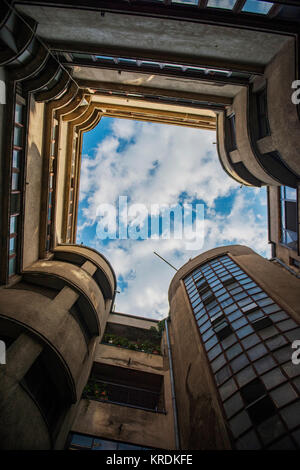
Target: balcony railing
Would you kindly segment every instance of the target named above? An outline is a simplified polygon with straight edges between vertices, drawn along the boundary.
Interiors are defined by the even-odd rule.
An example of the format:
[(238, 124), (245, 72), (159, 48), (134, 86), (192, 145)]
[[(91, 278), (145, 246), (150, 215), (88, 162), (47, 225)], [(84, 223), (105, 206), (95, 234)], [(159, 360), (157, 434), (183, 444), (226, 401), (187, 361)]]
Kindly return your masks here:
[(125, 385), (97, 379), (92, 379), (87, 384), (83, 392), (83, 398), (122, 405), (160, 413), (165, 413), (165, 411), (160, 404), (160, 392), (149, 390), (142, 388)]

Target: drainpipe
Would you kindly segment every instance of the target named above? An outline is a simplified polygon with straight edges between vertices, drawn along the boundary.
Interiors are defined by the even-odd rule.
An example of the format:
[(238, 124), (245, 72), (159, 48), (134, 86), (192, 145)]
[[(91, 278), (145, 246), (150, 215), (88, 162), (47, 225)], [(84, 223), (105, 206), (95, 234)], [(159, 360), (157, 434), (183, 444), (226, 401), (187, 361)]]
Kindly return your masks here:
[(293, 275), (297, 278), (300, 279), (300, 275), (299, 275), (291, 268), (287, 265), (281, 260), (276, 257), (272, 257), (274, 258), (270, 258), (269, 262), (270, 261), (276, 262), (282, 266), (287, 270)]
[(180, 450), (180, 441), (178, 429), (178, 418), (177, 413), (176, 398), (175, 391), (174, 378), (173, 371), (172, 354), (170, 344), (169, 332), (168, 327), (168, 321), (169, 320), (165, 319), (165, 326), (167, 341), (168, 354), (170, 370), (171, 390), (172, 398), (172, 402), (174, 418), (174, 424), (175, 440), (176, 450)]

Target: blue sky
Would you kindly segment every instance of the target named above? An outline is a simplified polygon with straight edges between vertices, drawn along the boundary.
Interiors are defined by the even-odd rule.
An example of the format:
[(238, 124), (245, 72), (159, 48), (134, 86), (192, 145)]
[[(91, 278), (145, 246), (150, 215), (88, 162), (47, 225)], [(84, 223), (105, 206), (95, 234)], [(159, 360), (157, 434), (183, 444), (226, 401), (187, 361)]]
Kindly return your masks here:
[[(201, 252), (219, 246), (230, 244), (246, 244), (264, 256), (269, 257), (269, 247), (267, 243), (267, 212), (265, 188), (249, 188), (239, 185), (224, 172), (218, 160), (215, 142), (216, 138), (215, 132), (184, 127), (103, 117), (96, 128), (84, 135), (82, 157), (77, 242), (95, 248), (109, 259), (117, 275), (119, 293), (116, 297), (116, 311), (145, 317), (162, 318), (168, 315), (168, 285), (176, 272), (152, 253), (157, 252), (177, 268)], [(99, 224), (102, 219), (99, 209), (103, 203), (118, 207), (119, 196), (127, 196), (129, 204), (143, 204), (149, 211), (152, 204), (175, 206), (189, 203), (195, 208), (196, 203), (204, 205), (204, 241), (195, 250), (187, 249), (187, 239), (161, 239), (161, 226), (152, 238), (135, 240), (127, 239), (100, 240)], [(141, 211), (138, 218), (139, 227), (149, 234), (149, 218)]]

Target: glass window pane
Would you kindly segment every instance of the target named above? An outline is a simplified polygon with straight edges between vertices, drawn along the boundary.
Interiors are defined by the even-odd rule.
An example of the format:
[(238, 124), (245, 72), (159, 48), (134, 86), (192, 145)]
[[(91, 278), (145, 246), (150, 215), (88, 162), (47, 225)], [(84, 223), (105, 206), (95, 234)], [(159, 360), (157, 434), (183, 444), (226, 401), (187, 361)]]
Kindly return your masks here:
[(255, 334), (253, 334), (246, 338), (241, 341), (245, 349), (247, 349), (253, 346), (259, 342), (261, 342), (260, 341), (259, 337)]
[(275, 313), (270, 315), (271, 320), (275, 323), (281, 320), (289, 318), (288, 317), (288, 316), (285, 312), (281, 311)]
[(271, 356), (267, 356), (255, 362), (254, 365), (255, 366), (258, 373), (260, 374), (271, 368), (275, 366), (276, 364), (274, 360)]
[(246, 411), (243, 411), (229, 421), (230, 427), (235, 438), (236, 437), (237, 437), (249, 428), (252, 424), (248, 415)]
[(19, 169), (20, 167), (21, 151), (17, 150), (13, 150), (13, 165), (12, 163), (13, 168), (15, 168)]
[(255, 0), (246, 0), (246, 2), (242, 10), (244, 12), (252, 13), (257, 14), (268, 14), (273, 5), (273, 3), (268, 2), (260, 0), (259, 1)]
[(210, 352), (209, 350), (208, 357), (210, 361), (214, 359), (219, 353), (220, 355), (221, 349), (220, 345), (216, 345), (213, 349), (212, 348)]
[(239, 392), (235, 394), (224, 403), (224, 407), (227, 417), (229, 418), (234, 414), (240, 410), (244, 405), (240, 394)]
[(22, 145), (22, 128), (18, 126), (15, 126), (14, 129), (14, 146), (21, 147)]
[(269, 448), (268, 446), (268, 450), (285, 450), (283, 451), (291, 450), (295, 450), (296, 448), (295, 444), (292, 441), (288, 436), (286, 436), (270, 446)]
[(9, 270), (9, 276), (13, 275), (14, 273), (15, 275), (16, 269), (16, 257), (14, 257), (9, 259), (9, 267), (8, 272)]
[(237, 374), (236, 373), (236, 378), (238, 382), (240, 387), (241, 387), (252, 380), (252, 379), (256, 377), (256, 375), (252, 366), (249, 366)]
[(16, 233), (17, 231), (17, 217), (19, 216), (14, 216), (10, 218), (10, 234)]
[(258, 345), (248, 351), (248, 354), (251, 360), (253, 361), (267, 353), (267, 351), (266, 347), (262, 344), (258, 344)]
[(244, 317), (241, 318), (237, 320), (232, 323), (232, 326), (235, 330), (239, 328), (248, 323), (246, 318)]
[(280, 407), (288, 403), (297, 398), (297, 394), (296, 393), (289, 383), (286, 383), (272, 391), (270, 394), (274, 402), (277, 406), (278, 407)]
[(21, 105), (17, 103), (16, 102), (15, 111), (15, 122), (19, 123), (20, 125), (22, 122), (22, 105)]
[[(276, 358), (279, 363), (284, 363), (290, 360), (291, 360), (291, 349), (290, 345), (289, 345), (285, 347), (273, 352), (274, 357)], [(279, 337), (279, 338), (284, 340), (284, 338)]]
[(283, 418), (285, 421), (289, 429), (291, 429), (295, 427), (300, 424), (300, 401), (297, 401), (289, 406), (283, 409), (282, 409), (280, 413)]
[(249, 361), (245, 354), (242, 354), (235, 359), (230, 362), (231, 366), (234, 373), (243, 368), (250, 363), (249, 362)]
[(289, 377), (294, 377), (299, 375), (300, 373), (300, 369), (299, 365), (297, 365), (293, 364), (291, 360), (285, 364), (281, 366)]
[(227, 398), (236, 391), (237, 387), (233, 379), (230, 379), (219, 388), (219, 391), (222, 399), (224, 400)]
[(214, 372), (221, 368), (225, 363), (226, 362), (225, 357), (223, 354), (221, 355), (211, 363), (212, 369)]
[(10, 238), (9, 247), (9, 253), (10, 255), (15, 253), (16, 251), (16, 238), (14, 237), (12, 238)]
[[(278, 336), (270, 339), (266, 342), (266, 343), (269, 349), (274, 350), (275, 350), (279, 348), (287, 343), (287, 340), (281, 335)], [(274, 356), (279, 360), (276, 354), (278, 353), (274, 353)], [(284, 362), (288, 359), (284, 359), (283, 362)]]
[(12, 175), (12, 191), (15, 191), (19, 189), (19, 173), (17, 173), (13, 172)]
[(257, 429), (260, 436), (262, 440), (265, 445), (271, 442), (285, 432), (286, 432), (285, 428), (282, 422), (279, 417), (280, 416), (274, 415), (259, 425)]
[(249, 325), (246, 326), (238, 330), (236, 333), (237, 334), (239, 338), (243, 338), (249, 334), (253, 332), (253, 328)]
[(237, 340), (235, 336), (236, 335), (231, 335), (228, 337), (223, 339), (221, 342), (222, 345), (225, 350), (233, 344), (237, 342)]
[(112, 441), (104, 440), (95, 438), (93, 444), (93, 450), (116, 450), (118, 447), (117, 443)]
[(262, 376), (261, 379), (264, 383), (267, 389), (270, 389), (281, 383), (286, 381), (287, 379), (282, 373), (279, 368), (276, 368)]
[(242, 316), (242, 312), (240, 310), (236, 310), (236, 311), (229, 315), (228, 316), (229, 321), (232, 322), (237, 319), (241, 317)]
[(226, 356), (227, 354), (228, 360), (229, 360), (233, 359), (235, 356), (241, 352), (242, 352), (242, 348), (239, 343), (237, 343), (231, 347), (226, 351)]
[(256, 450), (261, 448), (261, 446), (257, 437), (254, 431), (252, 430), (237, 440), (236, 444), (236, 448), (239, 450)]
[(227, 365), (224, 367), (215, 374), (217, 384), (219, 385), (229, 378), (232, 374), (228, 366)]
[(71, 445), (77, 445), (82, 447), (86, 447), (90, 448), (92, 444), (92, 437), (86, 436), (84, 435), (74, 434), (71, 441)]
[(296, 322), (294, 320), (290, 319), (287, 320), (279, 323), (278, 322), (277, 327), (282, 331), (286, 331), (294, 328), (298, 326)]

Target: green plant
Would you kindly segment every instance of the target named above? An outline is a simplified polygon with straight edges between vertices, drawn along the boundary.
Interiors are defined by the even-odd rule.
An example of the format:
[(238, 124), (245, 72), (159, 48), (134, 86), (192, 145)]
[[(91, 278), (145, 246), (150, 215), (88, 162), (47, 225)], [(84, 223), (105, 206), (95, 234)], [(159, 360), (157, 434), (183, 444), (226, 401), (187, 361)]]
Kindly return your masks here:
[(107, 388), (105, 384), (99, 383), (93, 380), (90, 380), (86, 385), (84, 389), (82, 394), (83, 398), (96, 398), (104, 400), (108, 400), (108, 393)]
[(127, 348), (131, 350), (142, 351), (146, 353), (160, 354), (160, 348), (158, 344), (160, 338), (159, 333), (157, 329), (152, 326), (150, 329), (152, 334), (149, 335), (151, 339), (139, 339), (136, 341), (131, 341), (127, 339), (129, 338), (119, 336), (112, 334), (104, 334), (102, 342), (107, 343), (123, 348)]

